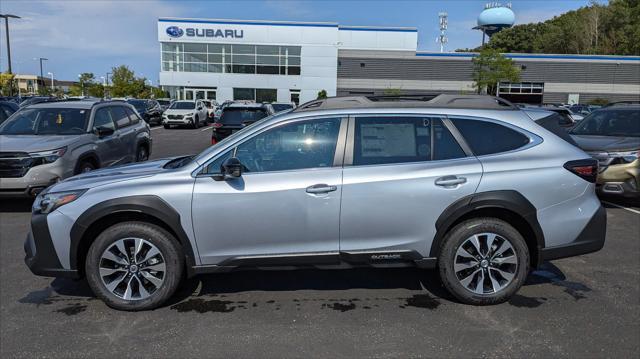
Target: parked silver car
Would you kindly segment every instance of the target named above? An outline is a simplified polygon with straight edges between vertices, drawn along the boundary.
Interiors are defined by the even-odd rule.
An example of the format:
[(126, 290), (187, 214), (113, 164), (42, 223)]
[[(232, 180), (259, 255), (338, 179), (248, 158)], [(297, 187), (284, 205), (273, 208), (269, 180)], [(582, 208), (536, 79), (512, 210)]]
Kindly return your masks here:
[(104, 167), (147, 160), (151, 151), (152, 142), (148, 125), (142, 121), (132, 106), (122, 101), (57, 101), (36, 104), (23, 107), (0, 126), (0, 196), (33, 196), (50, 185), (73, 175)]
[(530, 269), (547, 260), (597, 251), (605, 244), (606, 214), (594, 192), (598, 163), (574, 146), (541, 127), (519, 108), (494, 97), (441, 95), (426, 101), (388, 101), (384, 98), (353, 97), (318, 100), (256, 122), (197, 155), (168, 159), (82, 174), (52, 186), (38, 196), (33, 206), (31, 231), (25, 244), (26, 262), (35, 275), (85, 277), (95, 294), (111, 307), (126, 310), (142, 310), (159, 306), (173, 294), (184, 275), (229, 271), (240, 267), (265, 268), (316, 267), (326, 269), (351, 268), (357, 266), (438, 268), (443, 284), (460, 302), (481, 305), (505, 302), (522, 286)]

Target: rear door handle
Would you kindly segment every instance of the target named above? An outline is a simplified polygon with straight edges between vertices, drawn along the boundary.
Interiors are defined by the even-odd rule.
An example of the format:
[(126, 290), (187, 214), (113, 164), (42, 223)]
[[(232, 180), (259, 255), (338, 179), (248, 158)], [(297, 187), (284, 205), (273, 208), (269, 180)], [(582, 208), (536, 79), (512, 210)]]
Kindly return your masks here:
[(438, 178), (435, 182), (436, 185), (446, 187), (459, 185), (467, 182), (467, 180), (465, 177), (449, 176), (443, 176), (445, 177)]
[(337, 186), (330, 185), (324, 184), (315, 184), (317, 185), (313, 185), (306, 188), (306, 192), (309, 193), (314, 194), (318, 194), (332, 192), (337, 190)]

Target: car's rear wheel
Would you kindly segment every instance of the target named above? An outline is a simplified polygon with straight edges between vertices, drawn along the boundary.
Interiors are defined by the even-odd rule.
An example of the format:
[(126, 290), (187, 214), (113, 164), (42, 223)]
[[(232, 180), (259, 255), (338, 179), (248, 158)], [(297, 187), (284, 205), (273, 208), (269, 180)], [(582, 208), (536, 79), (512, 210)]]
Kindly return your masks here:
[(523, 285), (529, 271), (529, 255), (528, 248), (524, 239), (518, 231), (506, 222), (495, 218), (479, 218), (463, 222), (456, 226), (446, 235), (439, 259), (439, 270), (441, 279), (446, 288), (459, 300), (464, 303), (476, 305), (486, 305), (502, 303), (510, 298)]
[(125, 222), (114, 225), (102, 232), (91, 246), (86, 257), (85, 269), (88, 282), (94, 293), (110, 307), (121, 310), (135, 311), (152, 309), (161, 305), (174, 294), (181, 281), (184, 262), (180, 248), (174, 237), (163, 229), (151, 224), (140, 222)]

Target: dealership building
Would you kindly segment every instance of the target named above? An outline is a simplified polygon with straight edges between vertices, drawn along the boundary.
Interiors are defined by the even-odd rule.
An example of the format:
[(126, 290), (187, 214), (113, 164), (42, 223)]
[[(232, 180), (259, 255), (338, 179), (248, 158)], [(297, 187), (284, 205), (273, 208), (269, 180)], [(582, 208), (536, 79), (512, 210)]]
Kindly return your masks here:
[[(418, 30), (411, 27), (345, 26), (333, 23), (162, 18), (158, 20), (158, 39), (161, 49), (160, 85), (175, 99), (251, 100), (259, 102), (270, 101), (302, 103), (316, 98), (319, 91), (325, 90), (328, 96), (341, 95), (378, 95), (386, 93), (473, 93), (472, 64), (473, 53), (434, 53), (417, 51)], [(505, 54), (521, 68), (521, 83), (501, 83), (498, 90), (500, 96), (516, 102), (538, 103), (561, 102), (587, 102), (599, 97), (611, 101), (640, 101), (640, 56), (523, 54)]]

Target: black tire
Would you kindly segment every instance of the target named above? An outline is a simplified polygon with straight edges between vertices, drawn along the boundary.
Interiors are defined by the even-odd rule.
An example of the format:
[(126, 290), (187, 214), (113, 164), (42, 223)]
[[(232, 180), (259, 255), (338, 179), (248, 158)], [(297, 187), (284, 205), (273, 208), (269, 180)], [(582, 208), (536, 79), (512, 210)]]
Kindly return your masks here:
[(148, 160), (149, 158), (149, 153), (146, 145), (140, 145), (136, 153), (136, 162), (143, 162)]
[(199, 120), (197, 116), (195, 116), (191, 128), (196, 129), (200, 127), (199, 124)]
[(170, 126), (171, 125), (165, 124), (162, 126), (166, 129), (170, 129), (172, 127)]
[[(85, 271), (88, 283), (96, 296), (102, 300), (111, 308), (128, 311), (137, 311), (153, 309), (161, 305), (171, 297), (180, 284), (184, 266), (184, 256), (176, 239), (169, 233), (160, 227), (145, 222), (122, 222), (108, 228), (100, 234), (92, 244), (86, 256)], [(99, 269), (102, 253), (115, 242), (124, 238), (141, 238), (156, 246), (164, 258), (166, 269), (162, 284), (147, 298), (143, 299), (126, 300), (116, 295), (107, 289), (100, 275)]]
[(93, 161), (89, 160), (82, 160), (77, 163), (74, 173), (77, 175), (78, 174), (89, 172), (94, 170), (97, 168)]
[[(530, 264), (528, 247), (522, 235), (513, 227), (503, 220), (492, 218), (477, 218), (462, 222), (449, 231), (446, 235), (438, 259), (439, 274), (444, 285), (450, 293), (463, 303), (475, 305), (489, 305), (498, 304), (506, 301), (518, 291), (525, 281), (529, 271)], [(454, 263), (456, 259), (456, 251), (468, 238), (480, 233), (494, 233), (508, 241), (512, 248), (517, 261), (515, 269), (511, 268), (514, 272), (513, 279), (501, 289), (492, 293), (480, 294), (467, 289), (458, 278), (454, 270)], [(476, 283), (480, 282), (478, 275)], [(475, 267), (469, 270), (474, 271)], [(487, 271), (492, 270), (487, 267)]]

